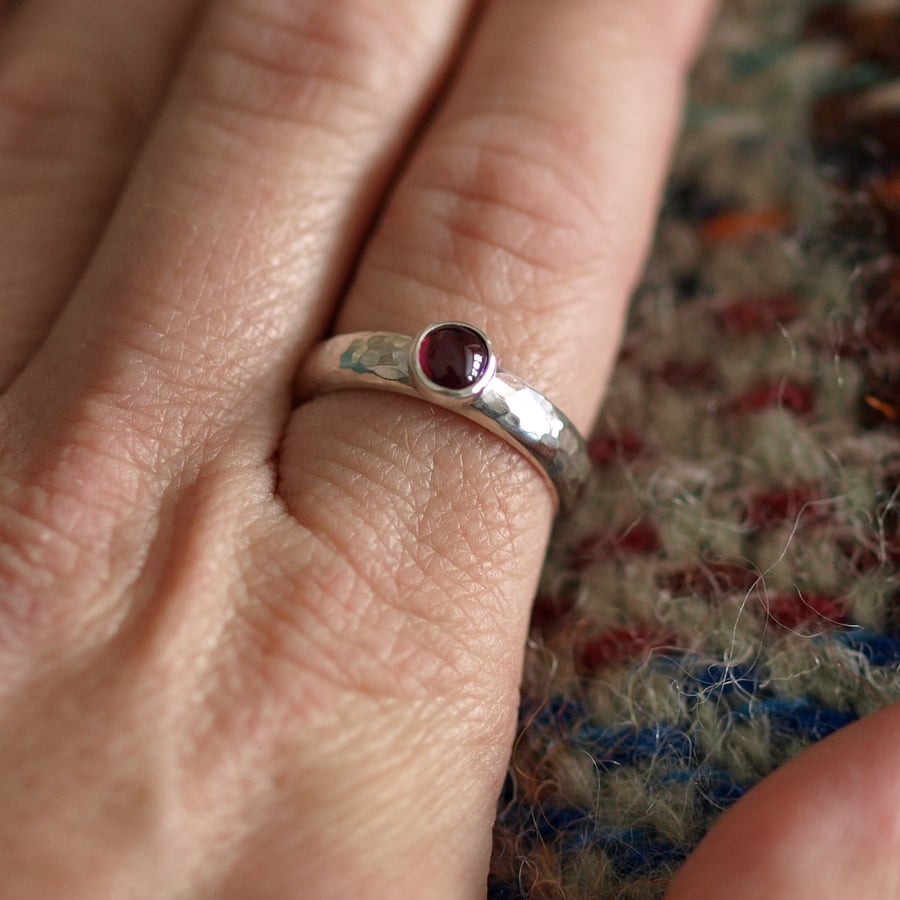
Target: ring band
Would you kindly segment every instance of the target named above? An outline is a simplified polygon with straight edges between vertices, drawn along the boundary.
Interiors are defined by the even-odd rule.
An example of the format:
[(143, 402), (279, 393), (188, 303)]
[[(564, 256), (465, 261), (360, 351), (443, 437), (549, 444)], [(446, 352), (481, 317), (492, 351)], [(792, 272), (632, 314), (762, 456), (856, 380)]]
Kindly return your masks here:
[(557, 510), (569, 511), (581, 495), (591, 469), (585, 442), (573, 423), (547, 397), (498, 366), (497, 358), (485, 333), (464, 322), (442, 322), (429, 325), (415, 337), (387, 332), (362, 332), (338, 335), (319, 344), (306, 359), (296, 382), (300, 402), (322, 393), (359, 388), (385, 390), (417, 397), (462, 415), (506, 440), (532, 462), (550, 486)]

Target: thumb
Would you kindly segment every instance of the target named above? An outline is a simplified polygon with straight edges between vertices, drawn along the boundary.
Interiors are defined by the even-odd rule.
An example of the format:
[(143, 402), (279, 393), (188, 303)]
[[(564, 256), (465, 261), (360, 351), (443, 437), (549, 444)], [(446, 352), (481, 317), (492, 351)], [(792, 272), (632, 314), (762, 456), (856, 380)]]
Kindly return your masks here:
[(666, 900), (682, 900), (726, 896), (734, 900), (761, 898), (769, 900), (822, 900), (826, 898), (900, 898), (900, 721), (900, 704), (895, 704), (837, 732), (795, 758), (757, 786), (723, 816), (673, 880)]

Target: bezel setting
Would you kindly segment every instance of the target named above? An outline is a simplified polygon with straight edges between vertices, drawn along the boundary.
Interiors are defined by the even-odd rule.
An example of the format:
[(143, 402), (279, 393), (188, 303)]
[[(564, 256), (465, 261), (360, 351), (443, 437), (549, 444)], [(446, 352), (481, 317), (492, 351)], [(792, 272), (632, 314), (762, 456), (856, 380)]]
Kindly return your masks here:
[[(570, 512), (583, 492), (592, 472), (586, 445), (576, 425), (542, 393), (501, 367), (488, 338), (480, 329), (466, 322), (449, 321), (430, 324), (415, 336), (385, 331), (365, 331), (336, 335), (312, 349), (297, 376), (296, 393), (299, 403), (333, 391), (364, 389), (386, 391), (427, 401), (465, 417), (503, 440), (520, 452), (546, 481), (557, 511)], [(463, 333), (436, 336), (434, 345), (423, 346), (425, 341), (442, 327)], [(386, 414), (398, 415), (397, 409)]]
[[(460, 408), (470, 405), (475, 402), (493, 380), (497, 372), (498, 362), (489, 339), (480, 329), (467, 322), (455, 321), (444, 321), (429, 325), (418, 334), (410, 344), (409, 357), (409, 369), (412, 386), (422, 398), (431, 401), (439, 401), (442, 405)], [(487, 355), (485, 365), (476, 380), (462, 388), (452, 388), (443, 386), (435, 382), (423, 368), (421, 361), (421, 353), (424, 342), (435, 332), (449, 327), (456, 328), (473, 333), (484, 345)]]

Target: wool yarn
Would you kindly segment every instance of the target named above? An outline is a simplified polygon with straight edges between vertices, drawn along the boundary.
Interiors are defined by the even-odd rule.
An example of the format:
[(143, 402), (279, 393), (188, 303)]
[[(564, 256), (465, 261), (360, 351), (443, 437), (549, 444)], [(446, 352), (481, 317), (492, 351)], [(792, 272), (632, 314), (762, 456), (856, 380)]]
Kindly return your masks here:
[(489, 888), (491, 898), (649, 898), (661, 896), (673, 872), (719, 816), (755, 783), (813, 742), (900, 697), (900, 4), (878, 0), (836, 3), (817, 0), (725, 0), (691, 84), (684, 131), (674, 163), (653, 252), (633, 304), (629, 327), (591, 446), (594, 470), (586, 498), (554, 534), (534, 612), (522, 686), (520, 728), (498, 814)]

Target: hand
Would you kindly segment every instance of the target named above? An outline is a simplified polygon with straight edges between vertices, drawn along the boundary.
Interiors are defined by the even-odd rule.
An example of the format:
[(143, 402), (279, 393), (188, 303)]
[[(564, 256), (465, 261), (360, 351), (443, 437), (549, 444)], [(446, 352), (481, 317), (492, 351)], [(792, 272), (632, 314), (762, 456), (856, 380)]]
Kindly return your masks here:
[[(0, 835), (4, 897), (463, 897), (483, 894), (495, 800), (510, 749), (525, 628), (552, 514), (546, 486), (514, 449), (448, 412), (389, 394), (330, 394), (292, 410), (291, 387), (298, 364), (325, 330), (389, 329), (408, 333), (447, 317), (475, 321), (493, 337), (505, 366), (543, 390), (587, 430), (611, 364), (624, 306), (642, 259), (678, 114), (682, 78), (709, 8), (707, 2), (499, 0), (476, 9), (461, 0), (120, 0), (22, 0), (5, 15), (0, 52), (1, 273), (0, 422)], [(673, 897), (892, 896), (900, 837), (897, 710), (841, 732), (780, 772), (726, 816), (673, 886)], [(817, 787), (841, 776), (851, 781), (822, 814)]]

